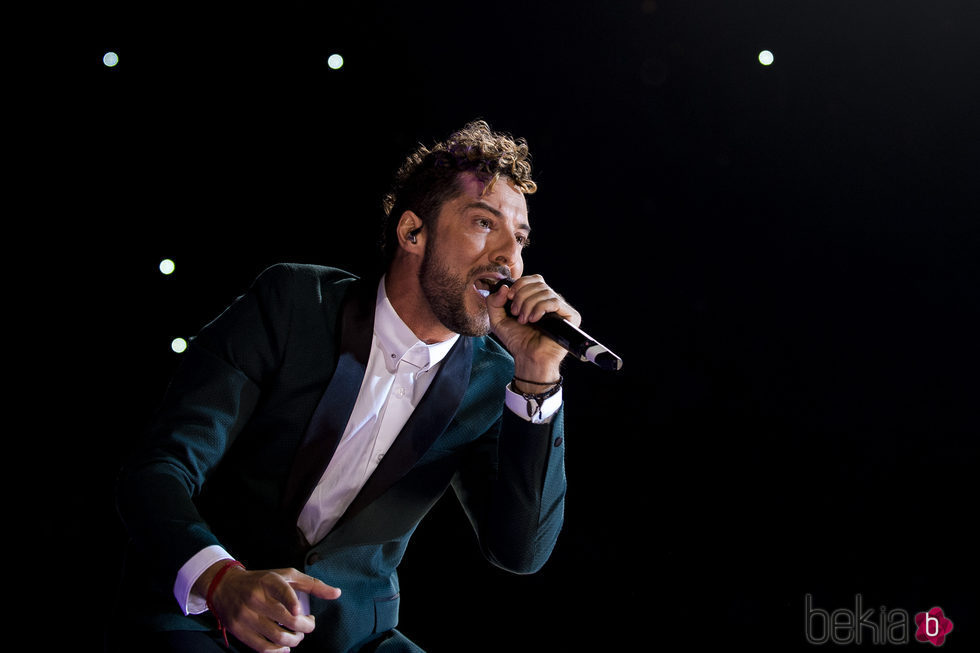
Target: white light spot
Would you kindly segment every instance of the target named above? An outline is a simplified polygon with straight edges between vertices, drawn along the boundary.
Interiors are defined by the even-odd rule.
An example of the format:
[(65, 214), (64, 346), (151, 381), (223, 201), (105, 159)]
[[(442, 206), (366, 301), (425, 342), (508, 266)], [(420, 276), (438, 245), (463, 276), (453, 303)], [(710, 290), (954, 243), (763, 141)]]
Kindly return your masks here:
[(183, 353), (187, 347), (187, 343), (185, 339), (181, 338), (175, 338), (171, 344), (171, 348), (174, 352), (179, 353)]
[(330, 68), (335, 70), (339, 69), (343, 66), (344, 62), (343, 57), (338, 54), (331, 54), (327, 59), (327, 63)]
[(159, 267), (160, 272), (165, 275), (169, 275), (173, 273), (175, 269), (175, 263), (170, 259), (165, 259), (160, 262)]
[(771, 51), (767, 50), (764, 50), (759, 53), (758, 58), (760, 63), (765, 66), (768, 66), (772, 64), (774, 60), (774, 57)]
[(115, 67), (118, 63), (118, 55), (114, 52), (105, 52), (105, 54), (103, 57), (103, 62), (105, 66), (110, 67)]

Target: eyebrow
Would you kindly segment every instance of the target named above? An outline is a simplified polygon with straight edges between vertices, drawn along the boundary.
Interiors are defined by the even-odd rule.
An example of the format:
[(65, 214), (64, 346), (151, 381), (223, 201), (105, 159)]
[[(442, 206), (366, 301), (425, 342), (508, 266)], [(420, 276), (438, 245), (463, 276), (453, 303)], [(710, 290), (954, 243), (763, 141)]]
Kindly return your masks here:
[[(505, 216), (500, 211), (483, 201), (478, 200), (467, 205), (465, 208), (467, 210), (476, 208), (485, 210), (491, 213), (499, 219), (504, 219)], [(528, 223), (520, 223), (516, 227), (529, 233), (532, 231)]]

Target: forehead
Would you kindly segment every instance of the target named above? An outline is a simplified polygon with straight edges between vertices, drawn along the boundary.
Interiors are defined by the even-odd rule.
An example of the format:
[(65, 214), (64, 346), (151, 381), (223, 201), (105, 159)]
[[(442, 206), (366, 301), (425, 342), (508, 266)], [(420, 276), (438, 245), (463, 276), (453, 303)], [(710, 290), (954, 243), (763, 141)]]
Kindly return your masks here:
[(460, 193), (450, 203), (454, 209), (461, 211), (473, 207), (479, 207), (491, 209), (505, 217), (526, 225), (528, 218), (528, 210), (525, 195), (516, 189), (512, 181), (505, 177), (501, 177), (491, 186), (484, 182), (472, 173), (461, 173), (459, 180)]

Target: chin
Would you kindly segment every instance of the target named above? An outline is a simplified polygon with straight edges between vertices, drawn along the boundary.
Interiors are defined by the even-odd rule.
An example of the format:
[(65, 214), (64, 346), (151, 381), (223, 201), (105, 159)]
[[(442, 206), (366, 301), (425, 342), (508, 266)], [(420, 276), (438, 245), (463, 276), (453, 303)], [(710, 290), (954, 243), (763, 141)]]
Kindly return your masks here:
[(491, 331), (489, 320), (484, 314), (483, 319), (472, 318), (466, 321), (466, 324), (460, 325), (460, 329), (454, 330), (461, 335), (475, 337), (482, 337), (488, 335)]
[(457, 325), (461, 328), (454, 330), (462, 335), (474, 337), (480, 337), (488, 335), (491, 331), (491, 327), (488, 314), (484, 306), (470, 313)]
[(474, 337), (483, 337), (489, 335), (491, 331), (489, 321), (486, 321), (480, 325), (479, 328), (475, 330)]

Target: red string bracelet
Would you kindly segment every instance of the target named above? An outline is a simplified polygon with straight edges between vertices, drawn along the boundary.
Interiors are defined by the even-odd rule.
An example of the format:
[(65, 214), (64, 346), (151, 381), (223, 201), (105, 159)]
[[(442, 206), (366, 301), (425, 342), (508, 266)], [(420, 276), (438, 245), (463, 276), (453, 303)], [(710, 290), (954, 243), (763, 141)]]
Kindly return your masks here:
[(244, 565), (236, 560), (228, 560), (216, 574), (210, 583), (207, 591), (206, 600), (207, 607), (214, 617), (217, 623), (217, 628), (223, 635), (226, 647), (229, 646), (226, 629), (218, 617), (213, 608), (212, 601), (212, 597), (216, 587), (227, 571), (233, 567), (237, 567), (245, 569)]

